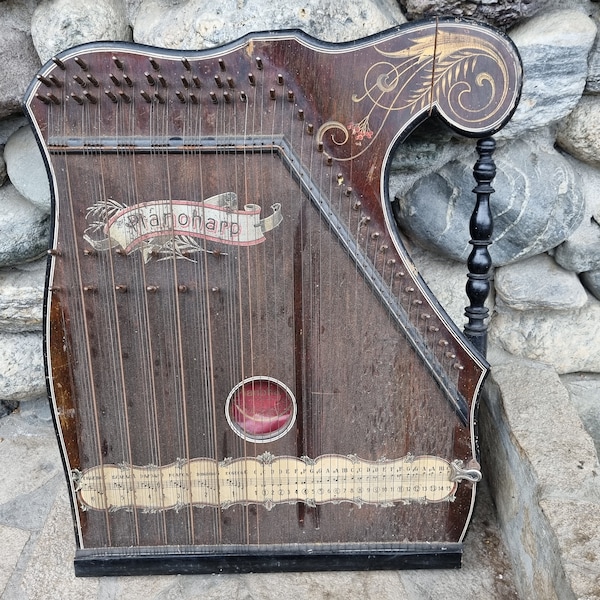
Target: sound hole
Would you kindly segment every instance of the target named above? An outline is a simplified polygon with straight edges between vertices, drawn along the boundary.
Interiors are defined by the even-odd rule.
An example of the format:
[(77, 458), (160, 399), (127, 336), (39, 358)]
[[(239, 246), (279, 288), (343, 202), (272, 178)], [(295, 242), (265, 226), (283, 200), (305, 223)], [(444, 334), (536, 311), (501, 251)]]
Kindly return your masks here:
[(263, 443), (277, 440), (289, 432), (295, 422), (297, 410), (295, 398), (287, 386), (277, 380), (267, 377), (253, 377), (240, 382), (229, 394), (226, 404), (226, 416), (230, 426), (237, 435), (249, 441)]

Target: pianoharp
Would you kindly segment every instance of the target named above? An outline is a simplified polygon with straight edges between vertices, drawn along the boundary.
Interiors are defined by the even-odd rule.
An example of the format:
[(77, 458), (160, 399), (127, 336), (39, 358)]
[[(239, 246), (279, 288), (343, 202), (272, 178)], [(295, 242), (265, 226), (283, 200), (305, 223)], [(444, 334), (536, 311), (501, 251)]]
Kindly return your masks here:
[[(45, 159), (52, 188), (54, 224), (48, 261), (44, 343), (49, 395), (68, 482), (76, 537), (75, 572), (79, 576), (144, 574), (438, 567), (458, 567), (480, 475), (476, 427), (477, 399), (489, 367), (484, 357), (453, 324), (417, 272), (399, 236), (386, 180), (393, 151), (422, 121), (435, 114), (462, 135), (485, 138), (502, 128), (514, 111), (520, 91), (521, 67), (515, 48), (505, 36), (485, 26), (451, 19), (408, 24), (366, 39), (340, 44), (323, 43), (297, 31), (255, 33), (222, 47), (200, 51), (178, 51), (117, 42), (92, 43), (64, 51), (43, 66), (23, 102)], [(486, 277), (474, 273), (474, 290)]]

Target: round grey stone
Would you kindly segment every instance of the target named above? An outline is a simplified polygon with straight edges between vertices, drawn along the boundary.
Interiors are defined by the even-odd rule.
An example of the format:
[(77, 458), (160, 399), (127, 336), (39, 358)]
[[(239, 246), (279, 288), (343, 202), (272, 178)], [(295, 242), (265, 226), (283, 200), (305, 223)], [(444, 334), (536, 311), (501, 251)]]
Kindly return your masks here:
[(20, 194), (42, 211), (49, 212), (50, 208), (50, 190), (48, 178), (42, 155), (30, 127), (23, 127), (13, 134), (6, 144), (4, 156), (6, 162), (8, 174), (12, 183)]
[(6, 267), (0, 270), (0, 331), (8, 332), (41, 331), (42, 327), (42, 307), (45, 282), (46, 262), (43, 258), (42, 260), (15, 267)]
[(575, 273), (567, 271), (558, 266), (552, 258), (546, 254), (541, 254), (526, 260), (499, 268), (495, 271), (495, 288), (497, 297), (512, 308), (520, 310), (539, 309), (559, 309), (579, 308), (583, 307), (587, 301), (587, 295), (579, 279)]
[(583, 96), (577, 105), (567, 118), (562, 121), (558, 130), (556, 139), (561, 148), (578, 159), (596, 167), (600, 167), (600, 97), (594, 96)]
[(589, 271), (581, 274), (580, 277), (583, 284), (586, 289), (596, 298), (600, 301), (600, 269), (597, 270)]

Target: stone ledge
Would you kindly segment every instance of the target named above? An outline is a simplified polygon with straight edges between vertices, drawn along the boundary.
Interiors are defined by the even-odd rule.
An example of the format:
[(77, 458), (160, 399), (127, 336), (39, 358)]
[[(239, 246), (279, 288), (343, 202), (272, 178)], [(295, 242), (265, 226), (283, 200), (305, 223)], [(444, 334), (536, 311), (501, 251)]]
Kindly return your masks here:
[(484, 469), (495, 499), (504, 539), (511, 556), (521, 597), (535, 600), (600, 599), (600, 584), (597, 565), (600, 558), (600, 541), (592, 535), (584, 540), (582, 536), (600, 529), (600, 485), (598, 457), (592, 440), (584, 429), (566, 389), (554, 369), (548, 365), (515, 358), (493, 348), (489, 358), (493, 366), (480, 413), (480, 423)]

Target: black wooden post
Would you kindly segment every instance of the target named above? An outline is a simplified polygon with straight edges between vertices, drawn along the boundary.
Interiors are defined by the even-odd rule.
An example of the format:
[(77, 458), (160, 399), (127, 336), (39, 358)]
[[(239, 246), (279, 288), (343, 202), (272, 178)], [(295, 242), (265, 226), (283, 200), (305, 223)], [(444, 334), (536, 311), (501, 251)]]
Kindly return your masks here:
[(469, 228), (471, 237), (470, 243), (473, 247), (468, 259), (467, 264), (469, 269), (466, 290), (470, 303), (465, 310), (465, 316), (469, 319), (464, 329), (464, 333), (478, 350), (485, 356), (487, 351), (487, 319), (489, 312), (484, 305), (490, 290), (490, 273), (492, 262), (488, 249), (493, 231), (493, 221), (490, 205), (490, 196), (495, 190), (491, 185), (496, 173), (496, 168), (492, 157), (496, 144), (492, 138), (486, 138), (477, 141), (477, 150), (479, 157), (474, 167), (473, 173), (477, 184), (473, 191), (476, 195), (476, 204), (470, 220)]

